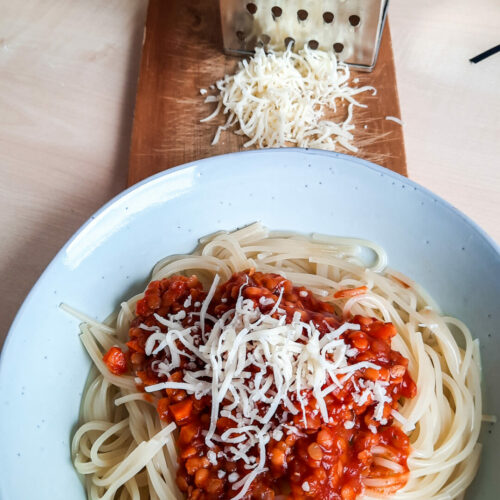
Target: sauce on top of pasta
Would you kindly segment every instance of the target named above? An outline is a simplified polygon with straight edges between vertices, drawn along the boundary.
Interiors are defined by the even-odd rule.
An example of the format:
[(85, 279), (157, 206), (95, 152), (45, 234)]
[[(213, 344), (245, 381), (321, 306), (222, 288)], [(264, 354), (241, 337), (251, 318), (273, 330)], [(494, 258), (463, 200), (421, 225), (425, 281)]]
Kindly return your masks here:
[[(291, 500), (314, 498), (352, 500), (367, 489), (383, 494), (392, 494), (406, 484), (409, 472), (407, 460), (411, 450), (409, 440), (399, 424), (398, 400), (416, 396), (416, 386), (408, 372), (408, 360), (391, 347), (391, 339), (397, 334), (394, 326), (369, 317), (357, 316), (342, 319), (332, 303), (319, 300), (306, 287), (296, 287), (281, 275), (256, 272), (252, 269), (236, 274), (216, 288), (204, 312), (207, 295), (198, 277), (175, 276), (150, 283), (143, 298), (136, 305), (136, 317), (131, 325), (127, 353), (113, 346), (103, 358), (111, 372), (115, 374), (130, 372), (136, 375), (141, 390), (169, 381), (170, 387), (155, 391), (158, 415), (165, 422), (175, 421), (179, 428), (177, 443), (179, 454), (177, 485), (189, 500), (208, 500), (237, 498), (267, 500), (283, 495)], [(323, 345), (332, 332), (342, 332), (332, 338), (339, 351), (327, 351), (324, 358), (334, 364), (338, 352), (348, 366), (330, 375), (321, 388), (321, 398), (310, 386), (290, 392), (270, 410), (280, 391), (271, 364), (247, 362), (253, 351), (247, 350), (245, 385), (250, 388), (248, 394), (260, 393), (256, 401), (237, 403), (237, 398), (230, 390), (222, 402), (213, 430), (213, 399), (210, 393), (196, 394), (184, 385), (192, 373), (200, 383), (211, 384), (214, 374), (199, 375), (207, 366), (194, 352), (203, 347), (216, 321), (230, 316), (244, 303), (248, 311), (281, 320), (286, 326), (298, 321), (317, 335), (313, 339)], [(165, 358), (165, 352), (152, 335), (160, 331), (168, 334), (172, 317), (185, 328), (192, 328), (192, 347), (176, 340), (177, 363)], [(250, 440), (241, 425), (251, 412), (250, 426), (266, 430), (264, 463), (261, 463), (262, 447)], [(364, 293), (363, 289), (347, 289), (335, 295), (344, 298)], [(310, 338), (303, 335), (295, 341), (306, 346)], [(196, 326), (204, 318), (204, 332)], [(266, 379), (274, 382), (264, 387)], [(254, 478), (248, 475), (257, 470)]]

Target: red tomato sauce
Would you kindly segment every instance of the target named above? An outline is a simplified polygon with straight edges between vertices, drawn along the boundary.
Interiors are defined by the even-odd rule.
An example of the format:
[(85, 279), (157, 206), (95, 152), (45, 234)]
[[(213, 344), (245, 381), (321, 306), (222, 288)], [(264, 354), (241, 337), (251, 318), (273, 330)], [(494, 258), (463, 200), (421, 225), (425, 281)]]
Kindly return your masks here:
[[(349, 347), (357, 349), (357, 354), (349, 359), (349, 364), (369, 360), (381, 366), (380, 371), (372, 368), (360, 369), (346, 382), (325, 397), (329, 418), (327, 425), (323, 422), (314, 397), (309, 393), (305, 423), (301, 410), (295, 417), (279, 407), (273, 420), (276, 425), (286, 419), (299, 433), (284, 434), (279, 440), (272, 438), (267, 445), (266, 472), (257, 475), (244, 499), (270, 500), (281, 494), (290, 500), (308, 499), (353, 500), (363, 491), (363, 479), (378, 478), (387, 485), (377, 489), (378, 494), (391, 493), (404, 486), (408, 477), (407, 459), (411, 450), (408, 437), (394, 422), (391, 411), (397, 408), (400, 398), (413, 398), (416, 394), (416, 387), (407, 370), (408, 360), (391, 348), (391, 339), (396, 333), (395, 326), (372, 318), (355, 316), (348, 322), (360, 324), (360, 330), (348, 330), (340, 336)], [(214, 465), (207, 456), (209, 451), (219, 453), (220, 447), (208, 448), (203, 434), (210, 426), (211, 397), (197, 399), (183, 390), (165, 389), (157, 407), (160, 418), (167, 422), (175, 421), (180, 429), (177, 441), (179, 456), (177, 484), (190, 500), (230, 499), (238, 493), (228, 479), (233, 472), (240, 480), (249, 473), (241, 460), (235, 463), (219, 457)], [(342, 323), (332, 304), (317, 299), (305, 287), (297, 287), (280, 275), (249, 271), (236, 274), (218, 287), (207, 312), (217, 318), (234, 307), (239, 293), (248, 298), (264, 313), (269, 313), (282, 293), (280, 308), (285, 310), (288, 323), (297, 311), (304, 322), (312, 321), (323, 335)], [(184, 310), (188, 313), (198, 311), (206, 295), (198, 278), (175, 276), (150, 283), (143, 299), (137, 303), (136, 318), (130, 327), (127, 357), (129, 370), (143, 381), (142, 387), (166, 381), (166, 376), (159, 377), (152, 366), (161, 356), (145, 356), (144, 347), (151, 332), (140, 328), (140, 324), (165, 328), (155, 319), (154, 314), (164, 316)], [(386, 382), (386, 393), (392, 400), (383, 407), (384, 425), (374, 418), (374, 404), (369, 395), (365, 404), (360, 406), (353, 398), (354, 386), (369, 380)], [(400, 467), (397, 473), (380, 465), (374, 457), (382, 447), (385, 458), (397, 463)], [(187, 357), (181, 356), (181, 366), (167, 378), (172, 381), (182, 381), (189, 362)], [(232, 420), (221, 416), (216, 423), (218, 434), (238, 425)], [(182, 324), (186, 327), (194, 325), (199, 316), (187, 314)], [(210, 332), (210, 322), (206, 321), (205, 329)], [(355, 294), (365, 292), (355, 288)], [(258, 458), (258, 449), (252, 451)]]

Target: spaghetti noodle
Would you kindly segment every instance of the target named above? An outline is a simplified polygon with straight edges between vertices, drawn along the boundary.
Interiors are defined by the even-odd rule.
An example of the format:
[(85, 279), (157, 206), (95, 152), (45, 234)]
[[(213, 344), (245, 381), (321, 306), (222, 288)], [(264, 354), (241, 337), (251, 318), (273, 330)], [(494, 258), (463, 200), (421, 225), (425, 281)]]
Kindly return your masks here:
[[(346, 500), (388, 497), (402, 500), (459, 498), (473, 479), (479, 463), (480, 446), (477, 442), (481, 419), (480, 365), (478, 344), (462, 321), (441, 315), (434, 301), (413, 281), (387, 267), (385, 251), (370, 241), (314, 235), (310, 238), (289, 233), (272, 233), (257, 223), (232, 233), (220, 233), (203, 239), (193, 254), (168, 257), (156, 264), (148, 291), (123, 303), (118, 313), (102, 325), (66, 307), (83, 320), (81, 339), (94, 364), (82, 402), (81, 425), (71, 442), (75, 468), (83, 476), (90, 499), (270, 498), (280, 488), (292, 498), (317, 498), (329, 491)], [(319, 480), (326, 471), (330, 481)], [(367, 265), (366, 253), (374, 256)], [(333, 445), (346, 448), (340, 453)]]

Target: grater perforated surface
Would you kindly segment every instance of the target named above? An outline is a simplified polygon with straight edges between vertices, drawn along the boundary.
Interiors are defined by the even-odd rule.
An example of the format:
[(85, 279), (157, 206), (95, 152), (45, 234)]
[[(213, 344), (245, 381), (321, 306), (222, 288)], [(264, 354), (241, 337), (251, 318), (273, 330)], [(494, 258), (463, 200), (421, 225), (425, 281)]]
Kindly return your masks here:
[(258, 45), (275, 50), (283, 50), (291, 43), (294, 50), (300, 50), (306, 45), (313, 49), (332, 50), (338, 55), (339, 59), (360, 69), (372, 70), (376, 62), (381, 35), (387, 12), (388, 0), (220, 0), (221, 19), (225, 52), (235, 55), (250, 54)]

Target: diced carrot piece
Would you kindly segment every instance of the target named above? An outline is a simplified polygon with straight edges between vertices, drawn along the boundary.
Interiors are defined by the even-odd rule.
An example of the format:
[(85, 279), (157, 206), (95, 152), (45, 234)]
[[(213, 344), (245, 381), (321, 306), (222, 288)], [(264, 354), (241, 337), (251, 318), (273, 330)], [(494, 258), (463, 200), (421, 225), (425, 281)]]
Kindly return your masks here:
[(127, 371), (127, 363), (125, 355), (121, 349), (117, 347), (111, 347), (108, 351), (103, 357), (103, 361), (107, 366), (110, 372), (116, 375), (121, 375)]
[(372, 368), (366, 368), (365, 370), (364, 377), (372, 381), (377, 381), (379, 378), (379, 370)]
[(193, 406), (193, 402), (191, 398), (184, 400), (180, 402), (169, 406), (170, 411), (172, 414), (177, 424), (180, 425), (184, 422), (190, 417), (192, 410)]
[(161, 398), (158, 402), (157, 407), (157, 411), (161, 420), (169, 422), (170, 421), (168, 408), (169, 410), (169, 399), (167, 398)]
[(360, 287), (351, 289), (340, 290), (338, 291), (334, 294), (334, 298), (338, 299), (339, 298), (349, 298), (365, 294), (368, 289), (365, 285)]
[(198, 433), (199, 427), (194, 424), (189, 424), (181, 427), (178, 440), (179, 445), (186, 445), (192, 442)]

